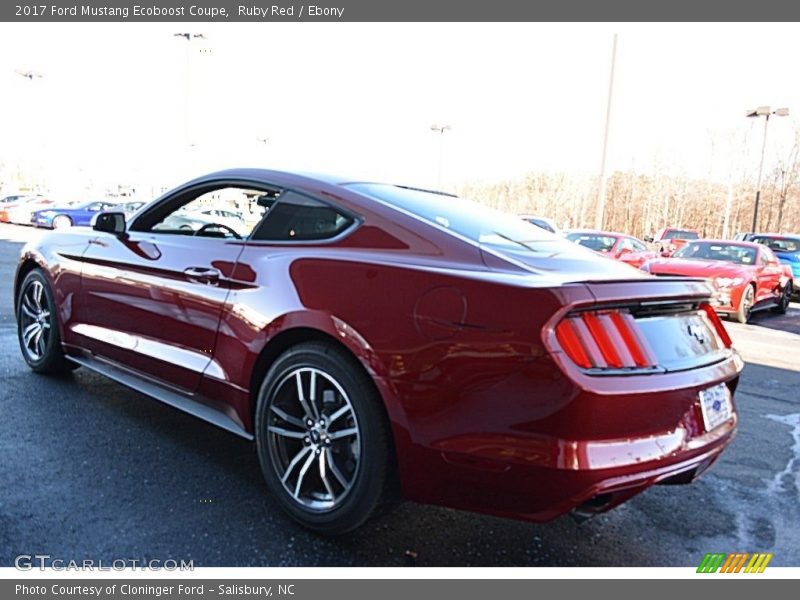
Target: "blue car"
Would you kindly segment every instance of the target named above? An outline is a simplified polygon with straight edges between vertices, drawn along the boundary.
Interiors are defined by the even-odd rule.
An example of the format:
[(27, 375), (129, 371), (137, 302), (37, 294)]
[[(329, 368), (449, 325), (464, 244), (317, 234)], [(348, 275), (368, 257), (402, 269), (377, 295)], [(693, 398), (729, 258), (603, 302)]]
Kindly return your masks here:
[(75, 205), (51, 208), (34, 212), (31, 219), (31, 223), (38, 227), (52, 228), (56, 229), (77, 226), (90, 226), (92, 218), (100, 212), (112, 209), (117, 206), (113, 203), (102, 201), (93, 201)]
[(800, 296), (800, 234), (795, 235), (791, 234), (748, 234), (748, 240), (765, 245), (770, 248), (779, 260), (783, 263), (789, 265), (792, 271), (795, 284), (795, 293)]

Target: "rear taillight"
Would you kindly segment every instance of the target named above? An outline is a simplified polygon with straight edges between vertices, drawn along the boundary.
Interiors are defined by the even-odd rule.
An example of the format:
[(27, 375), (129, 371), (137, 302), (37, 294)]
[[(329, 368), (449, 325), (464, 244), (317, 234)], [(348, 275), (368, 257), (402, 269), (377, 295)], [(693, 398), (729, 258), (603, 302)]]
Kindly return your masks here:
[(557, 340), (564, 351), (576, 365), (583, 368), (610, 369), (626, 369), (651, 368), (657, 365), (654, 354), (630, 313), (618, 310), (606, 310), (602, 311), (588, 311), (569, 316), (559, 323), (555, 331)]
[(732, 341), (724, 325), (715, 310), (711, 305), (706, 303), (701, 305), (701, 310), (703, 310), (726, 348), (732, 347)]

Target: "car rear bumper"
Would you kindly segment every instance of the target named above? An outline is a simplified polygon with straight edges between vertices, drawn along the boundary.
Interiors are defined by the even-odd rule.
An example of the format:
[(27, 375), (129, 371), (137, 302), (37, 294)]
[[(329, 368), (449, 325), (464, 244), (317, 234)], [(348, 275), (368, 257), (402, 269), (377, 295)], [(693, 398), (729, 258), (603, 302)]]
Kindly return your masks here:
[[(544, 434), (533, 422), (521, 422), (503, 432), (462, 434), (438, 440), (430, 447), (417, 449), (413, 476), (403, 478), (405, 495), (419, 501), (530, 521), (546, 521), (573, 511), (583, 517), (609, 510), (653, 485), (689, 483), (707, 471), (735, 435), (737, 420), (735, 404), (732, 398), (733, 416), (710, 432), (705, 430), (699, 400), (699, 392), (723, 381), (733, 393), (737, 385), (741, 362), (736, 355), (723, 363), (695, 370), (697, 377), (688, 388), (634, 394), (621, 392), (602, 394), (584, 391), (570, 403), (578, 405), (563, 422), (583, 418), (581, 433), (573, 436)], [(670, 374), (637, 379), (674, 381)], [(621, 423), (615, 433), (613, 422)]]

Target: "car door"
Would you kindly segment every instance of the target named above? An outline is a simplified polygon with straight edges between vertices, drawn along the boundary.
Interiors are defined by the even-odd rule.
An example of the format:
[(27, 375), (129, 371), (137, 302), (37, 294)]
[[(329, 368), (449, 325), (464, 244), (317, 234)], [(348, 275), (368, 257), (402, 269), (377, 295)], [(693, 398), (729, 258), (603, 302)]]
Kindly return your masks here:
[(782, 292), (781, 279), (782, 281), (783, 270), (779, 262), (770, 249), (762, 245), (759, 250), (757, 274), (758, 284), (757, 282), (756, 300), (757, 302), (773, 300), (777, 300)]
[(207, 224), (202, 231), (172, 230), (163, 224), (177, 209), (220, 191), (204, 187), (198, 190), (181, 190), (157, 203), (138, 217), (123, 234), (98, 233), (84, 256), (81, 293), (75, 307), (76, 318), (71, 330), (80, 336), (81, 345), (100, 357), (139, 371), (186, 391), (195, 391), (204, 372), (223, 380), (213, 356), (222, 308), (231, 289), (233, 273), (248, 232), (237, 232), (238, 238), (223, 228)]

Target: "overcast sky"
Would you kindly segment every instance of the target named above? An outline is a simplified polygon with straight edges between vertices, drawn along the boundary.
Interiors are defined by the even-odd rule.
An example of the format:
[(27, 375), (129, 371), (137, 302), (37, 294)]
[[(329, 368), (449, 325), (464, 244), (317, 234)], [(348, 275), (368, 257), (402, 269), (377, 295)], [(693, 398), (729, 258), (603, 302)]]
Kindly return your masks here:
[[(452, 125), (443, 140), (443, 178), (446, 186), (468, 181), (515, 177), (541, 170), (590, 174), (599, 171), (613, 32), (619, 32), (608, 168), (652, 172), (654, 168), (698, 176), (726, 177), (733, 156), (746, 152), (743, 166), (755, 172), (764, 122), (744, 118), (745, 109), (762, 104), (791, 107), (792, 117), (771, 120), (766, 168), (789, 146), (800, 110), (800, 83), (796, 65), (800, 52), (800, 31), (796, 24), (746, 25), (416, 24), (293, 23), (265, 24), (66, 24), (2, 23), (0, 31), (0, 161), (25, 163), (34, 155), (58, 183), (88, 179), (176, 183), (210, 169), (253, 165), (330, 172), (423, 185), (436, 185), (439, 138), (429, 130), (432, 122)], [(206, 39), (189, 43), (171, 34), (184, 31), (204, 33)], [(15, 69), (38, 71), (45, 77), (31, 81), (16, 74)], [(187, 120), (192, 149), (186, 150)]]

